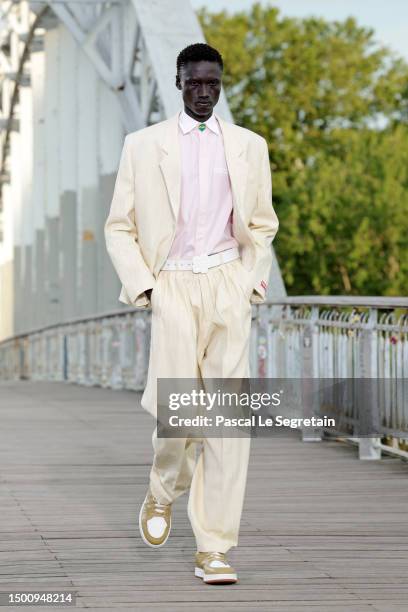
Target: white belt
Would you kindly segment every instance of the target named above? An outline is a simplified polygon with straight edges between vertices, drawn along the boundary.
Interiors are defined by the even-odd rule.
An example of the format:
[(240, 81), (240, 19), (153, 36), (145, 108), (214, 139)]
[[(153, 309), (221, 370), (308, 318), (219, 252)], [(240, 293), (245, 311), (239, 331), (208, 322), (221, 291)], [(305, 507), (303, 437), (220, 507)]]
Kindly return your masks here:
[(232, 247), (221, 252), (209, 255), (197, 255), (190, 259), (167, 259), (161, 269), (164, 270), (191, 270), (195, 273), (207, 273), (209, 268), (228, 262), (240, 257), (238, 247)]

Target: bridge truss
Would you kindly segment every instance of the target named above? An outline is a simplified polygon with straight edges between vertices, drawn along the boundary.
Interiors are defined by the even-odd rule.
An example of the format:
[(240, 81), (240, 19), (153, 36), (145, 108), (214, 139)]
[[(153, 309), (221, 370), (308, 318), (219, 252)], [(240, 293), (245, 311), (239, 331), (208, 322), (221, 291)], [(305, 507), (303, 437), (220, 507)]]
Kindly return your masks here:
[[(0, 312), (0, 338), (78, 316), (97, 314), (118, 306), (119, 283), (106, 253), (102, 228), (108, 211), (124, 134), (161, 120), (176, 112), (181, 105), (180, 93), (175, 86), (176, 55), (187, 44), (204, 41), (202, 30), (188, 0), (48, 0), (3, 0), (0, 9)], [(270, 284), (272, 295), (281, 295), (285, 292), (276, 260)], [(216, 109), (226, 120), (233, 120), (223, 91)]]

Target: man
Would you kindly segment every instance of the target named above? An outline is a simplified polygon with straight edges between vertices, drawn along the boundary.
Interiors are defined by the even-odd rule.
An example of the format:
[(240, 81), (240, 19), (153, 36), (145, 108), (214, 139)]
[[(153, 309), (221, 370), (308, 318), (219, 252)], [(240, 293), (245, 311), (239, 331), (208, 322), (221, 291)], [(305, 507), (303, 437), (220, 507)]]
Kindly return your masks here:
[[(272, 186), (267, 142), (264, 138), (249, 130), (225, 121), (213, 111), (221, 92), (223, 61), (218, 51), (206, 44), (198, 43), (186, 47), (177, 58), (176, 86), (182, 93), (184, 108), (168, 119), (126, 135), (110, 211), (105, 227), (107, 249), (122, 284), (119, 300), (137, 307), (152, 308), (151, 342), (147, 385), (141, 400), (142, 408), (157, 416), (157, 379), (249, 378), (249, 342), (251, 323), (251, 304), (264, 303), (272, 260), (271, 243), (278, 229), (278, 220), (272, 205)], [(227, 551), (237, 543), (246, 482), (250, 445), (250, 437), (204, 438), (197, 462), (194, 439), (157, 437), (157, 426), (152, 437), (154, 456), (148, 491), (139, 514), (139, 528), (144, 542), (151, 547), (162, 547), (170, 535), (172, 502), (189, 488), (188, 514), (196, 540), (195, 574), (207, 583), (235, 583), (238, 577), (226, 558)]]

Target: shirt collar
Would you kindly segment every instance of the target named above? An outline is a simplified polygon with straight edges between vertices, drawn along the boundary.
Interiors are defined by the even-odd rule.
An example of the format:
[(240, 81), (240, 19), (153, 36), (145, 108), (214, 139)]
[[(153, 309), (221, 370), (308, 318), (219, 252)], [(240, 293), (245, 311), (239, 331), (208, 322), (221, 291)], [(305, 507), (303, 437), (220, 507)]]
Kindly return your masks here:
[[(184, 134), (188, 133), (198, 125), (200, 125), (201, 122), (195, 120), (182, 109), (179, 114), (179, 124), (183, 133)], [(220, 132), (217, 120), (213, 112), (210, 117), (207, 121), (203, 122), (210, 130), (217, 134)]]

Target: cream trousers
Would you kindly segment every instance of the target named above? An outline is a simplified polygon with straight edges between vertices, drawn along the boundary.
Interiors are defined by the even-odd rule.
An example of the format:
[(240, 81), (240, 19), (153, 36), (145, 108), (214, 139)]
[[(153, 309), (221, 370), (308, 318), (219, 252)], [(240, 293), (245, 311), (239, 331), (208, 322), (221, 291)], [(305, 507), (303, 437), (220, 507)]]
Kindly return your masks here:
[[(209, 269), (207, 273), (165, 270), (160, 271), (151, 299), (152, 318), (149, 365), (146, 388), (141, 401), (142, 407), (155, 417), (157, 397), (157, 378), (249, 378), (249, 347), (251, 323), (250, 295), (252, 291), (251, 273), (237, 259)], [(244, 497), (250, 448), (250, 438), (157, 438), (157, 426), (152, 435), (154, 457), (150, 475), (150, 484), (153, 495), (162, 503), (170, 503), (189, 488), (188, 514), (199, 551), (227, 552), (232, 546), (237, 546), (239, 529)], [(196, 447), (200, 452), (196, 461)]]

